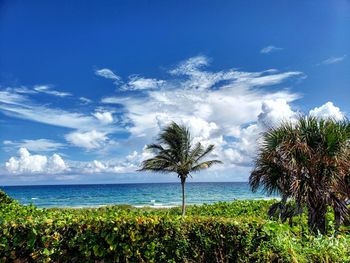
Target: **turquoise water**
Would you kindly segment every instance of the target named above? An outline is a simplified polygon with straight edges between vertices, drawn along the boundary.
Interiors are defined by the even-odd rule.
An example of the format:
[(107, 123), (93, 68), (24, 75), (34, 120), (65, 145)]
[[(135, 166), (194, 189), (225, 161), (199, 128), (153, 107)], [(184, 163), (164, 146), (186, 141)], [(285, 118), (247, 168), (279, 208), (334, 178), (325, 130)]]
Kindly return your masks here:
[[(7, 186), (1, 187), (7, 194), (16, 199), (21, 203), (26, 205), (32, 203), (39, 207), (92, 207), (115, 204), (129, 204), (135, 206), (143, 206), (166, 207), (176, 206), (181, 204), (181, 187), (180, 183), (148, 183), (146, 184), (116, 184), (82, 185), (61, 185), (39, 186)], [(236, 199), (262, 199), (269, 198), (261, 192), (252, 193), (249, 187), (248, 183), (186, 183), (186, 192), (187, 204), (196, 204), (211, 203), (221, 201), (232, 201)]]

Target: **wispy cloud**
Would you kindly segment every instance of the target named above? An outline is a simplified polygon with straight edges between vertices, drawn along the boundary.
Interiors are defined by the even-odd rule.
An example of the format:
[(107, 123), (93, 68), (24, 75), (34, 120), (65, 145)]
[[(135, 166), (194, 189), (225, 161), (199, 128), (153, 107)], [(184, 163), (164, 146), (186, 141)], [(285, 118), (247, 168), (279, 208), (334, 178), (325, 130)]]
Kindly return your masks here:
[[(38, 105), (25, 90), (12, 91), (6, 90), (0, 91), (0, 111), (5, 114), (19, 118), (67, 128), (72, 130), (65, 131), (63, 136), (67, 142), (63, 146), (53, 141), (43, 139), (35, 140), (5, 141), (4, 145), (26, 148), (8, 160), (7, 170), (17, 174), (56, 174), (60, 175), (130, 173), (136, 170), (141, 161), (151, 154), (144, 149), (144, 145), (151, 142), (168, 123), (174, 121), (184, 124), (190, 128), (194, 143), (200, 141), (205, 145), (212, 143), (216, 145), (214, 156), (224, 161), (225, 165), (214, 169), (238, 172), (250, 166), (255, 153), (260, 134), (269, 126), (278, 124), (282, 120), (293, 120), (299, 114), (293, 107), (293, 103), (300, 98), (299, 94), (280, 87), (268, 88), (274, 85), (290, 86), (306, 77), (301, 71), (280, 71), (276, 69), (270, 69), (253, 72), (230, 68), (217, 71), (210, 69), (210, 59), (204, 56), (197, 56), (181, 62), (169, 70), (167, 75), (159, 79), (152, 77), (130, 75), (126, 84), (128, 89), (135, 91), (123, 93), (119, 91), (104, 97), (100, 101), (105, 107), (96, 107), (90, 112), (82, 112), (80, 108), (73, 110), (54, 108), (44, 105)], [(55, 155), (36, 155), (29, 152), (42, 150), (53, 151), (61, 146), (66, 148), (74, 146), (84, 149), (93, 161), (84, 162), (60, 159)], [(330, 102), (311, 110), (309, 114), (320, 117), (334, 116), (338, 118), (344, 114)], [(36, 161), (38, 166), (27, 165), (27, 161)], [(99, 151), (103, 159), (93, 155)], [(119, 131), (123, 131), (123, 137), (116, 136)], [(80, 107), (86, 109), (91, 107)]]
[(274, 46), (272, 45), (268, 45), (270, 46), (267, 46), (261, 49), (260, 52), (260, 53), (264, 54), (268, 54), (274, 52), (283, 50), (283, 48)]
[(13, 92), (21, 94), (34, 94), (38, 93), (38, 92), (32, 89), (28, 89), (30, 88), (24, 86), (20, 86), (20, 87), (9, 88), (5, 89), (10, 92)]
[(82, 104), (88, 104), (92, 103), (92, 100), (85, 97), (80, 97), (79, 100), (80, 100)]
[(38, 86), (34, 86), (34, 90), (39, 93), (44, 93), (50, 95), (61, 97), (71, 96), (72, 94), (67, 92), (63, 92), (55, 90), (54, 90), (48, 85), (36, 85)]
[(119, 81), (122, 79), (111, 70), (107, 68), (102, 68), (104, 69), (99, 69), (95, 71), (95, 73), (96, 75), (104, 78), (113, 80), (118, 82)]
[[(170, 77), (165, 79), (160, 88), (145, 90), (143, 96), (132, 96), (128, 97), (115, 95), (103, 98), (100, 102), (111, 104), (121, 104), (124, 110), (123, 118), (127, 123), (127, 128), (131, 135), (130, 139), (135, 143), (139, 142), (140, 147), (152, 140), (167, 123), (174, 121), (182, 123), (190, 127), (195, 141), (201, 141), (205, 144), (213, 143), (218, 146), (215, 153), (224, 160), (227, 168), (231, 165), (247, 165), (255, 149), (254, 142), (262, 130), (263, 123), (272, 122), (291, 117), (294, 113), (289, 104), (299, 98), (299, 95), (286, 90), (272, 91), (265, 89), (256, 89), (256, 87), (266, 87), (279, 84), (296, 79), (302, 79), (306, 77), (303, 73), (298, 71), (280, 72), (276, 70), (269, 70), (258, 72), (248, 72), (232, 69), (217, 71), (208, 70), (210, 60), (204, 56), (197, 56), (182, 62), (169, 71)], [(224, 138), (235, 137), (235, 144)]]
[(347, 55), (342, 55), (344, 56), (335, 57), (333, 56), (328, 58), (324, 60), (320, 63), (317, 65), (328, 65), (338, 63), (346, 59)]
[(25, 148), (29, 150), (29, 151), (40, 152), (56, 151), (57, 150), (65, 147), (66, 146), (62, 143), (56, 142), (52, 140), (46, 139), (40, 139), (32, 140), (28, 139), (24, 139), (19, 141), (15, 141), (7, 140), (3, 141), (5, 148), (11, 147), (11, 148), (15, 147), (16, 148)]
[(129, 79), (129, 81), (121, 86), (121, 89), (124, 90), (141, 90), (154, 89), (161, 88), (161, 87), (165, 82), (164, 80), (160, 80), (152, 78), (146, 78), (138, 76), (130, 76)]
[(72, 94), (68, 92), (64, 92), (52, 89), (52, 86), (50, 85), (36, 85), (32, 88), (29, 88), (25, 86), (15, 87), (7, 87), (5, 90), (10, 93), (25, 94), (29, 94), (27, 95), (42, 93), (50, 95), (59, 97), (63, 97), (72, 96)]
[(25, 97), (19, 94), (11, 94), (5, 91), (0, 91), (0, 110), (4, 113), (11, 116), (19, 118), (33, 121), (56, 126), (75, 129), (90, 129), (91, 127), (98, 126), (99, 122), (94, 117), (75, 112), (71, 112), (64, 110), (60, 109), (50, 108), (46, 106), (40, 105), (35, 105), (32, 101)]
[[(75, 131), (69, 133), (65, 137), (67, 141), (76, 146), (84, 148), (88, 150), (93, 149), (102, 148), (107, 144), (101, 142), (109, 141), (108, 135), (123, 129), (113, 124), (113, 117), (111, 112), (107, 111), (100, 111), (88, 114), (77, 111), (70, 111), (57, 108), (51, 108), (46, 105), (38, 105), (23, 94), (14, 93), (7, 90), (4, 91), (0, 91), (0, 111), (9, 116), (45, 124), (72, 129)], [(27, 142), (32, 146), (32, 142)], [(41, 142), (41, 144), (49, 142)]]

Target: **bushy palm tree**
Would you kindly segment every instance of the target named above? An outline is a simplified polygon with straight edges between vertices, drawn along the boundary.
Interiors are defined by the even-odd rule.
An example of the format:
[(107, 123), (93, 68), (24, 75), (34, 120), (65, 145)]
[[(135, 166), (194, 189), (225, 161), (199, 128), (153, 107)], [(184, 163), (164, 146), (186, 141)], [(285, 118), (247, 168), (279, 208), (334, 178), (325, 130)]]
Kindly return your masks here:
[(179, 125), (173, 122), (165, 128), (160, 134), (157, 143), (148, 145), (147, 149), (154, 151), (155, 156), (142, 162), (142, 167), (139, 171), (151, 171), (165, 173), (177, 173), (177, 174), (181, 181), (182, 189), (182, 215), (185, 215), (185, 182), (190, 173), (206, 169), (217, 163), (222, 163), (218, 160), (211, 160), (203, 161), (204, 158), (213, 151), (215, 145), (210, 145), (205, 148), (199, 142), (192, 146), (192, 142), (189, 130), (184, 126)]
[(308, 209), (308, 226), (311, 231), (324, 233), (326, 228), (326, 214), (328, 206), (332, 206), (338, 226), (349, 214), (346, 202), (349, 197), (350, 148), (349, 142), (350, 134), (350, 126), (348, 121), (337, 121), (330, 119), (322, 120), (312, 117), (300, 117), (296, 123), (282, 123), (279, 127), (271, 128), (263, 134), (261, 143), (254, 169), (250, 176), (249, 181), (253, 191), (261, 187), (269, 194), (276, 193), (281, 194), (283, 203), (289, 198), (294, 198), (299, 209), (305, 205)]

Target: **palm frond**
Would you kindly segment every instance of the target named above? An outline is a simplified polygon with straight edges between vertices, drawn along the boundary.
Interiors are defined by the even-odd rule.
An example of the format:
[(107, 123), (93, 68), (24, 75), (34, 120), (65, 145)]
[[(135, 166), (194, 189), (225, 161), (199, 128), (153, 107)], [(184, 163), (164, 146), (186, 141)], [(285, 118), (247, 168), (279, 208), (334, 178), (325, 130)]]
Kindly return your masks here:
[(214, 150), (215, 146), (211, 144), (212, 145), (209, 145), (204, 151), (203, 149), (201, 154), (200, 152), (200, 154), (196, 156), (195, 161), (196, 162), (200, 161), (202, 159)]
[(349, 213), (344, 205), (344, 200), (350, 199), (350, 181), (349, 177), (350, 171), (350, 125), (347, 120), (337, 121), (333, 119), (321, 119), (314, 117), (300, 117), (296, 123), (283, 123), (277, 127), (273, 127), (267, 130), (262, 136), (254, 168), (249, 178), (249, 183), (253, 191), (261, 189), (270, 194), (276, 191), (284, 196), (293, 197), (299, 207), (307, 205), (312, 214), (309, 224), (311, 231), (323, 226), (311, 221), (317, 217), (325, 217), (327, 205), (332, 205), (336, 216), (340, 221), (344, 220), (343, 216), (349, 217)]
[(191, 168), (191, 172), (196, 172), (201, 170), (208, 169), (210, 167), (215, 164), (222, 164), (222, 161), (218, 160), (209, 160), (211, 161), (206, 161), (198, 164), (194, 166)]

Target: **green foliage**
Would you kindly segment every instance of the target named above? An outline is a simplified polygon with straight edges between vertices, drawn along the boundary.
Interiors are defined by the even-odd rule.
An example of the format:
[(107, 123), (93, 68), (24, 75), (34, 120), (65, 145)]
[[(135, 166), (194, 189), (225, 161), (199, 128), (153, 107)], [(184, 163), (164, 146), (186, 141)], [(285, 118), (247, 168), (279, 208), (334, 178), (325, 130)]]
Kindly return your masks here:
[(8, 204), (13, 202), (14, 200), (7, 195), (6, 193), (1, 190), (0, 191), (0, 204)]
[(223, 163), (219, 160), (209, 160), (203, 161), (214, 149), (214, 145), (210, 145), (204, 148), (200, 142), (193, 145), (189, 129), (185, 126), (173, 122), (163, 129), (158, 138), (157, 144), (151, 144), (147, 146), (147, 150), (151, 150), (156, 154), (151, 158), (147, 159), (142, 162), (140, 171), (150, 171), (164, 173), (177, 173), (177, 174), (181, 181), (182, 187), (182, 215), (185, 216), (185, 183), (188, 176), (192, 173), (207, 169), (215, 164)]
[[(308, 235), (306, 214), (298, 216), (292, 226), (267, 219), (267, 210), (276, 200), (262, 201), (246, 201), (222, 202), (211, 205), (189, 206), (187, 217), (181, 217), (181, 208), (168, 209), (136, 208), (129, 206), (113, 206), (100, 208), (78, 209), (40, 209), (33, 206), (23, 206), (15, 202), (0, 205), (0, 262), (11, 262), (16, 260), (20, 262), (161, 262), (345, 262), (350, 260), (349, 248), (350, 239), (347, 228), (335, 235), (330, 224), (328, 236), (316, 236)], [(333, 214), (329, 211), (330, 223)]]
[[(333, 206), (335, 219), (339, 226), (349, 217), (350, 212), (345, 201), (349, 199), (350, 143), (350, 124), (348, 120), (336, 121), (332, 119), (319, 119), (315, 117), (301, 117), (295, 122), (283, 123), (279, 126), (270, 128), (263, 134), (255, 163), (255, 167), (250, 176), (249, 180), (253, 191), (261, 188), (268, 193), (280, 192), (282, 200), (280, 208), (287, 207), (287, 214), (292, 214), (300, 208), (306, 206), (309, 214), (308, 227), (315, 233), (326, 233), (326, 220), (327, 206)], [(296, 208), (284, 206), (284, 201), (292, 197), (296, 203)]]

